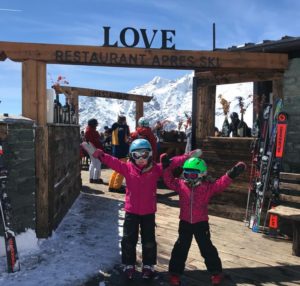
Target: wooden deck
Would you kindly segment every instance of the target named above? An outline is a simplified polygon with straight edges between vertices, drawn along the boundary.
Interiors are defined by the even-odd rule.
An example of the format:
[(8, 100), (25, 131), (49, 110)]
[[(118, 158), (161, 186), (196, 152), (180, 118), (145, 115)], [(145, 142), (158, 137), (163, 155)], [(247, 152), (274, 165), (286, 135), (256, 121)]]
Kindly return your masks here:
[[(290, 240), (271, 239), (261, 234), (254, 233), (241, 222), (215, 216), (210, 216), (210, 221), (212, 241), (217, 248), (222, 262), (224, 271), (226, 278), (223, 285), (300, 285), (300, 258), (292, 255), (292, 245)], [(158, 264), (155, 266), (159, 274), (159, 279), (150, 283), (146, 283), (140, 280), (130, 282), (130, 285), (168, 285), (167, 280), (167, 271), (170, 254), (177, 237), (178, 219), (179, 210), (177, 206), (178, 196), (169, 190), (163, 189), (158, 189), (158, 210), (156, 218), (157, 227), (156, 232), (158, 247)], [(190, 250), (183, 279), (184, 285), (194, 286), (199, 285), (210, 285), (209, 277), (194, 239)], [(125, 194), (109, 193), (107, 185), (101, 185), (89, 184), (88, 179), (88, 173), (82, 170), (83, 191), (94, 192), (111, 199), (123, 201)], [(104, 278), (106, 286), (120, 286), (128, 284), (120, 276), (114, 268)], [(103, 278), (96, 277), (85, 284), (87, 286), (98, 285)], [(111, 170), (102, 170), (102, 176), (107, 183)], [(140, 250), (138, 246), (138, 252), (140, 256)]]

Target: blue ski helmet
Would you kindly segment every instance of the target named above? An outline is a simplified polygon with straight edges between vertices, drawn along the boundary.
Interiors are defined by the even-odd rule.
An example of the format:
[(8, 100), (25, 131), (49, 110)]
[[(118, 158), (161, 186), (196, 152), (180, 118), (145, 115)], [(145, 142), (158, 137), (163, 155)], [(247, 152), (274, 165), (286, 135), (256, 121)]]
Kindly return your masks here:
[(131, 143), (129, 151), (130, 153), (136, 150), (143, 149), (149, 149), (147, 150), (152, 151), (151, 145), (148, 140), (144, 139), (137, 139), (135, 140)]
[(139, 126), (144, 127), (149, 127), (149, 120), (147, 118), (143, 117), (141, 117), (140, 119), (139, 117), (138, 124)]

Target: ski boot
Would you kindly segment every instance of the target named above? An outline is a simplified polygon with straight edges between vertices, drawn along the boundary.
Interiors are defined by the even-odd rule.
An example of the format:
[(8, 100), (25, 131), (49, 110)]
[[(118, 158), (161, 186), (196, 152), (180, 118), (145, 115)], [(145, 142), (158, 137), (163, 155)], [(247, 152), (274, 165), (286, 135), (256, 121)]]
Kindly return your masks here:
[(213, 286), (221, 285), (222, 280), (223, 282), (224, 276), (222, 273), (217, 273), (219, 274), (215, 274), (211, 276), (211, 281)]
[(152, 265), (143, 265), (142, 272), (142, 278), (148, 280), (148, 279), (152, 279), (154, 277), (155, 273), (154, 266)]
[(127, 279), (132, 280), (134, 278), (135, 272), (135, 266), (133, 265), (126, 265), (123, 270), (125, 275), (126, 275)]
[(180, 286), (181, 284), (181, 280), (179, 275), (177, 274), (170, 274), (169, 282), (171, 286)]

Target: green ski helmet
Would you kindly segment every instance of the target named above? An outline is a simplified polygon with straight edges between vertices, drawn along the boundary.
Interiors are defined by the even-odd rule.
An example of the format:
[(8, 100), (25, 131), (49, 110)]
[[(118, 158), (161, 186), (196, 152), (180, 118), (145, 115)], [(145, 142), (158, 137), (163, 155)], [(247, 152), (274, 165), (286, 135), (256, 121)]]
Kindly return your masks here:
[(186, 160), (183, 165), (183, 174), (184, 180), (185, 180), (189, 182), (194, 182), (194, 183), (202, 179), (202, 177), (206, 176), (207, 174), (207, 166), (204, 160), (197, 158), (193, 157)]
[(184, 162), (183, 169), (186, 170), (191, 170), (189, 171), (195, 170), (200, 171), (198, 172), (207, 174), (207, 166), (204, 160), (197, 158), (193, 157), (188, 159)]

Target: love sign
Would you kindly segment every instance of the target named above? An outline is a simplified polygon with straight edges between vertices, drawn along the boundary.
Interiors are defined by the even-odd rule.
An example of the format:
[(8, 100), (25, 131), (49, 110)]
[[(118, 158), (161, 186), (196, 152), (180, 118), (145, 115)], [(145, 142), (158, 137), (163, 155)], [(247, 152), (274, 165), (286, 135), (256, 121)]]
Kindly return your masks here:
[(138, 30), (132, 27), (126, 27), (122, 29), (119, 35), (119, 39), (110, 42), (110, 27), (106, 26), (103, 26), (104, 34), (104, 42), (103, 47), (119, 47), (119, 40), (123, 47), (134, 47), (138, 46), (141, 41), (145, 48), (151, 48), (154, 40), (159, 41), (160, 45), (160, 49), (170, 49), (175, 50), (175, 44), (173, 44), (173, 36), (175, 36), (175, 30), (158, 30), (154, 29), (148, 32), (147, 33), (147, 29), (140, 29)]

